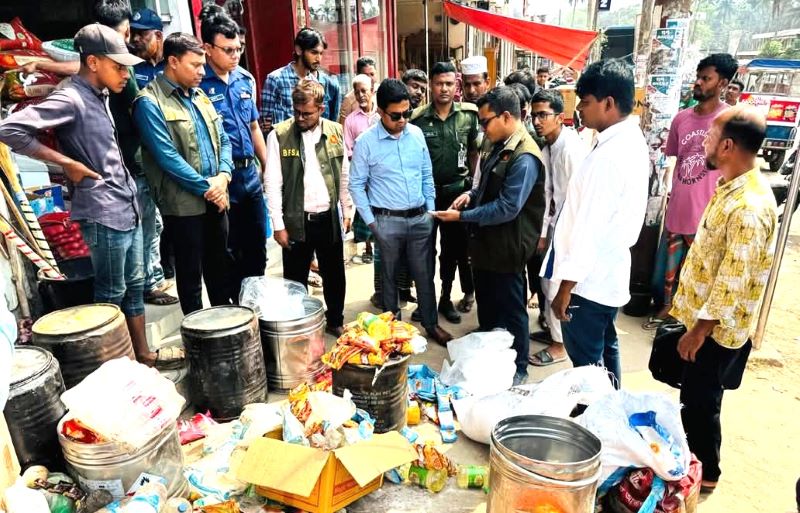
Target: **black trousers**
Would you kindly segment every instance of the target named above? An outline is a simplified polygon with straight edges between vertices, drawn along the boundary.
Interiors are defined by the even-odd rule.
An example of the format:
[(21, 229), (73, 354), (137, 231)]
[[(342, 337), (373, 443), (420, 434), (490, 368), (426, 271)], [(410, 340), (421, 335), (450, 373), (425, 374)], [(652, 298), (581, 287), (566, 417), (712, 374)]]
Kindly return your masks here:
[(228, 219), (226, 210), (220, 213), (215, 205), (207, 202), (205, 214), (194, 216), (163, 216), (165, 228), (168, 233), (174, 250), (176, 279), (179, 300), (184, 315), (202, 309), (202, 282), (205, 281), (207, 293), (212, 306), (229, 304), (230, 293), (226, 277), (227, 273), (228, 257), (227, 253)]
[(229, 286), (232, 302), (238, 303), (242, 280), (247, 277), (264, 275), (267, 262), (266, 236), (267, 230), (266, 208), (263, 197), (259, 190), (257, 194), (252, 194), (232, 202), (229, 210), (230, 232), (228, 242), (228, 252), (232, 263), (229, 267)]
[(291, 247), (282, 251), (283, 263), (283, 278), (299, 282), (308, 287), (309, 268), (315, 252), (319, 265), (319, 273), (323, 281), (323, 292), (326, 305), (326, 318), (328, 327), (338, 327), (343, 325), (343, 315), (346, 287), (344, 258), (343, 253), (343, 243), (339, 234), (334, 234), (329, 213), (327, 216), (322, 216), (310, 221), (305, 220), (305, 241), (290, 241)]
[(720, 345), (709, 336), (696, 355), (696, 361), (685, 366), (681, 387), (680, 400), (683, 405), (681, 412), (683, 425), (687, 435), (688, 445), (702, 463), (704, 480), (717, 482), (720, 476), (720, 450), (722, 439), (720, 419), (722, 401), (724, 389), (736, 389), (739, 385), (753, 344), (749, 341), (739, 349), (729, 349)]
[(465, 223), (453, 222), (444, 223), (437, 221), (436, 226), (440, 233), (440, 248), (441, 252), (439, 256), (441, 291), (440, 297), (445, 300), (449, 300), (452, 292), (452, 285), (455, 279), (456, 270), (458, 270), (462, 292), (466, 295), (474, 294), (475, 288), (471, 267), (469, 263), (468, 248), (468, 227)]
[(514, 336), (513, 349), (518, 353), (515, 361), (518, 373), (527, 374), (529, 346), (529, 320), (526, 302), (525, 277), (524, 272), (514, 273), (499, 273), (485, 270), (473, 269), (479, 329), (487, 331), (497, 328), (504, 328)]

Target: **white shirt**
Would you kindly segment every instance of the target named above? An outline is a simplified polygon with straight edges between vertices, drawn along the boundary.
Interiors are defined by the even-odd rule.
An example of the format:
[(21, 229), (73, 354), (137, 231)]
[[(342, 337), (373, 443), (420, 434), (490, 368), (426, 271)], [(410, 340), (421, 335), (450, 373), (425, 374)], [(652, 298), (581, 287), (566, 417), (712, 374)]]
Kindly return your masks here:
[(625, 305), (630, 300), (629, 289), (631, 259), (629, 250), (637, 241), (643, 224), (648, 194), (649, 160), (648, 151), (643, 134), (634, 120), (629, 118), (598, 133), (596, 145), (570, 180), (564, 205), (555, 225), (555, 234), (542, 268), (542, 276), (546, 277), (551, 258), (553, 267), (552, 279), (574, 281), (576, 285), (572, 293), (605, 306), (618, 307)]
[[(321, 171), (315, 148), (320, 139), (322, 133), (321, 126), (317, 125), (314, 129), (302, 132), (302, 139), (304, 159), (303, 163), (304, 211), (312, 213), (325, 212), (331, 208), (327, 186)], [(285, 230), (285, 225), (283, 219), (283, 181), (279, 143), (274, 129), (267, 137), (267, 155), (266, 176), (267, 200), (274, 231)], [(351, 217), (352, 203), (348, 192), (349, 170), (349, 162), (347, 158), (343, 158), (339, 188), (340, 202), (342, 206), (342, 217), (347, 218)]]
[[(547, 145), (542, 149), (543, 161), (545, 168), (545, 202), (546, 208), (541, 233), (543, 237), (547, 236), (564, 204), (570, 178), (579, 167), (587, 155), (589, 149), (576, 131), (567, 127), (562, 127), (560, 134), (552, 145)], [(551, 216), (550, 203), (553, 202), (555, 214)]]

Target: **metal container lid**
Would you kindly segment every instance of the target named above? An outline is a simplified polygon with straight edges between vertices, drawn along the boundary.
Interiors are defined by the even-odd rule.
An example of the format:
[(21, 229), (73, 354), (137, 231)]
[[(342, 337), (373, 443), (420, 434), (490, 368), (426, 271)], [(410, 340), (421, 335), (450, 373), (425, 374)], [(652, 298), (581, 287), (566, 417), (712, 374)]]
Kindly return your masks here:
[(245, 325), (253, 320), (255, 314), (251, 308), (240, 306), (220, 306), (205, 309), (195, 312), (185, 317), (182, 323), (182, 328), (203, 332), (216, 332), (236, 328)]
[(33, 346), (21, 346), (15, 348), (11, 370), (11, 388), (17, 388), (23, 386), (28, 382), (43, 374), (50, 366), (54, 358), (51, 353), (41, 348)]
[(53, 312), (42, 317), (34, 323), (32, 330), (34, 334), (54, 336), (63, 335), (72, 335), (91, 330), (107, 324), (120, 315), (121, 311), (115, 304), (100, 304), (84, 305), (64, 309)]

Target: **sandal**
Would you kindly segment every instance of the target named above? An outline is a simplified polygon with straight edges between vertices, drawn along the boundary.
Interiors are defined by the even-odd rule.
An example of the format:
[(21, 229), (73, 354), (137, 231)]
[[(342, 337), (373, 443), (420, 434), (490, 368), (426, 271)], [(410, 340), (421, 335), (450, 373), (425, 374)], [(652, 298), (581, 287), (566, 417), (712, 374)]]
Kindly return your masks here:
[(315, 272), (311, 271), (309, 275), (307, 283), (310, 287), (321, 288), (323, 287), (323, 282), (322, 277)]
[(665, 318), (659, 318), (655, 316), (650, 316), (648, 321), (644, 322), (641, 327), (645, 330), (655, 330), (659, 328), (663, 324), (671, 320), (669, 317)]
[(529, 300), (527, 304), (527, 308), (530, 309), (538, 309), (539, 307), (538, 299), (534, 296), (529, 299)]
[(363, 263), (365, 264), (369, 264), (373, 262), (373, 254), (364, 252), (361, 257)]
[(469, 313), (472, 309), (474, 305), (475, 301), (474, 297), (468, 297), (466, 296), (460, 300), (457, 305), (457, 310), (462, 313)]
[(162, 290), (155, 290), (145, 294), (144, 298), (144, 302), (150, 304), (161, 306), (171, 305), (176, 303), (179, 301), (178, 298), (173, 296), (166, 293)]
[(543, 367), (562, 362), (567, 360), (566, 355), (558, 358), (553, 358), (553, 356), (549, 353), (548, 349), (543, 349), (535, 354), (529, 356), (529, 363), (534, 366)]
[(183, 348), (176, 346), (170, 346), (156, 350), (155, 368), (162, 370), (172, 370), (180, 368), (185, 364), (185, 352)]

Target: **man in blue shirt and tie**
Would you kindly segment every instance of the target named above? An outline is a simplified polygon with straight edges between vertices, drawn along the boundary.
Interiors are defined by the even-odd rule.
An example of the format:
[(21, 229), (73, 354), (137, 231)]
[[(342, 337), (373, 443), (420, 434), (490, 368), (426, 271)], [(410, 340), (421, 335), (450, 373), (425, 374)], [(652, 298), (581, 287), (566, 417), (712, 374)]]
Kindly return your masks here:
[(231, 260), (229, 283), (232, 301), (237, 303), (242, 281), (245, 277), (264, 275), (267, 261), (267, 225), (266, 208), (261, 185), (266, 158), (266, 145), (258, 121), (259, 115), (255, 101), (256, 90), (255, 81), (251, 74), (238, 65), (242, 51), (236, 23), (221, 9), (213, 5), (204, 7), (200, 14), (202, 35), (206, 56), (205, 76), (200, 85), (222, 118), (224, 129), (230, 140), (234, 169), (229, 191), (230, 197), (228, 251)]
[(397, 271), (402, 259), (406, 259), (417, 290), (422, 323), (429, 337), (443, 345), (452, 339), (451, 335), (439, 326), (433, 278), (434, 220), (430, 212), (435, 209), (435, 193), (431, 161), (424, 135), (419, 128), (408, 123), (412, 113), (408, 90), (400, 80), (386, 78), (377, 90), (377, 100), (380, 122), (373, 125), (356, 140), (351, 164), (349, 190), (359, 213), (376, 238), (382, 256), (383, 306), (398, 315)]

